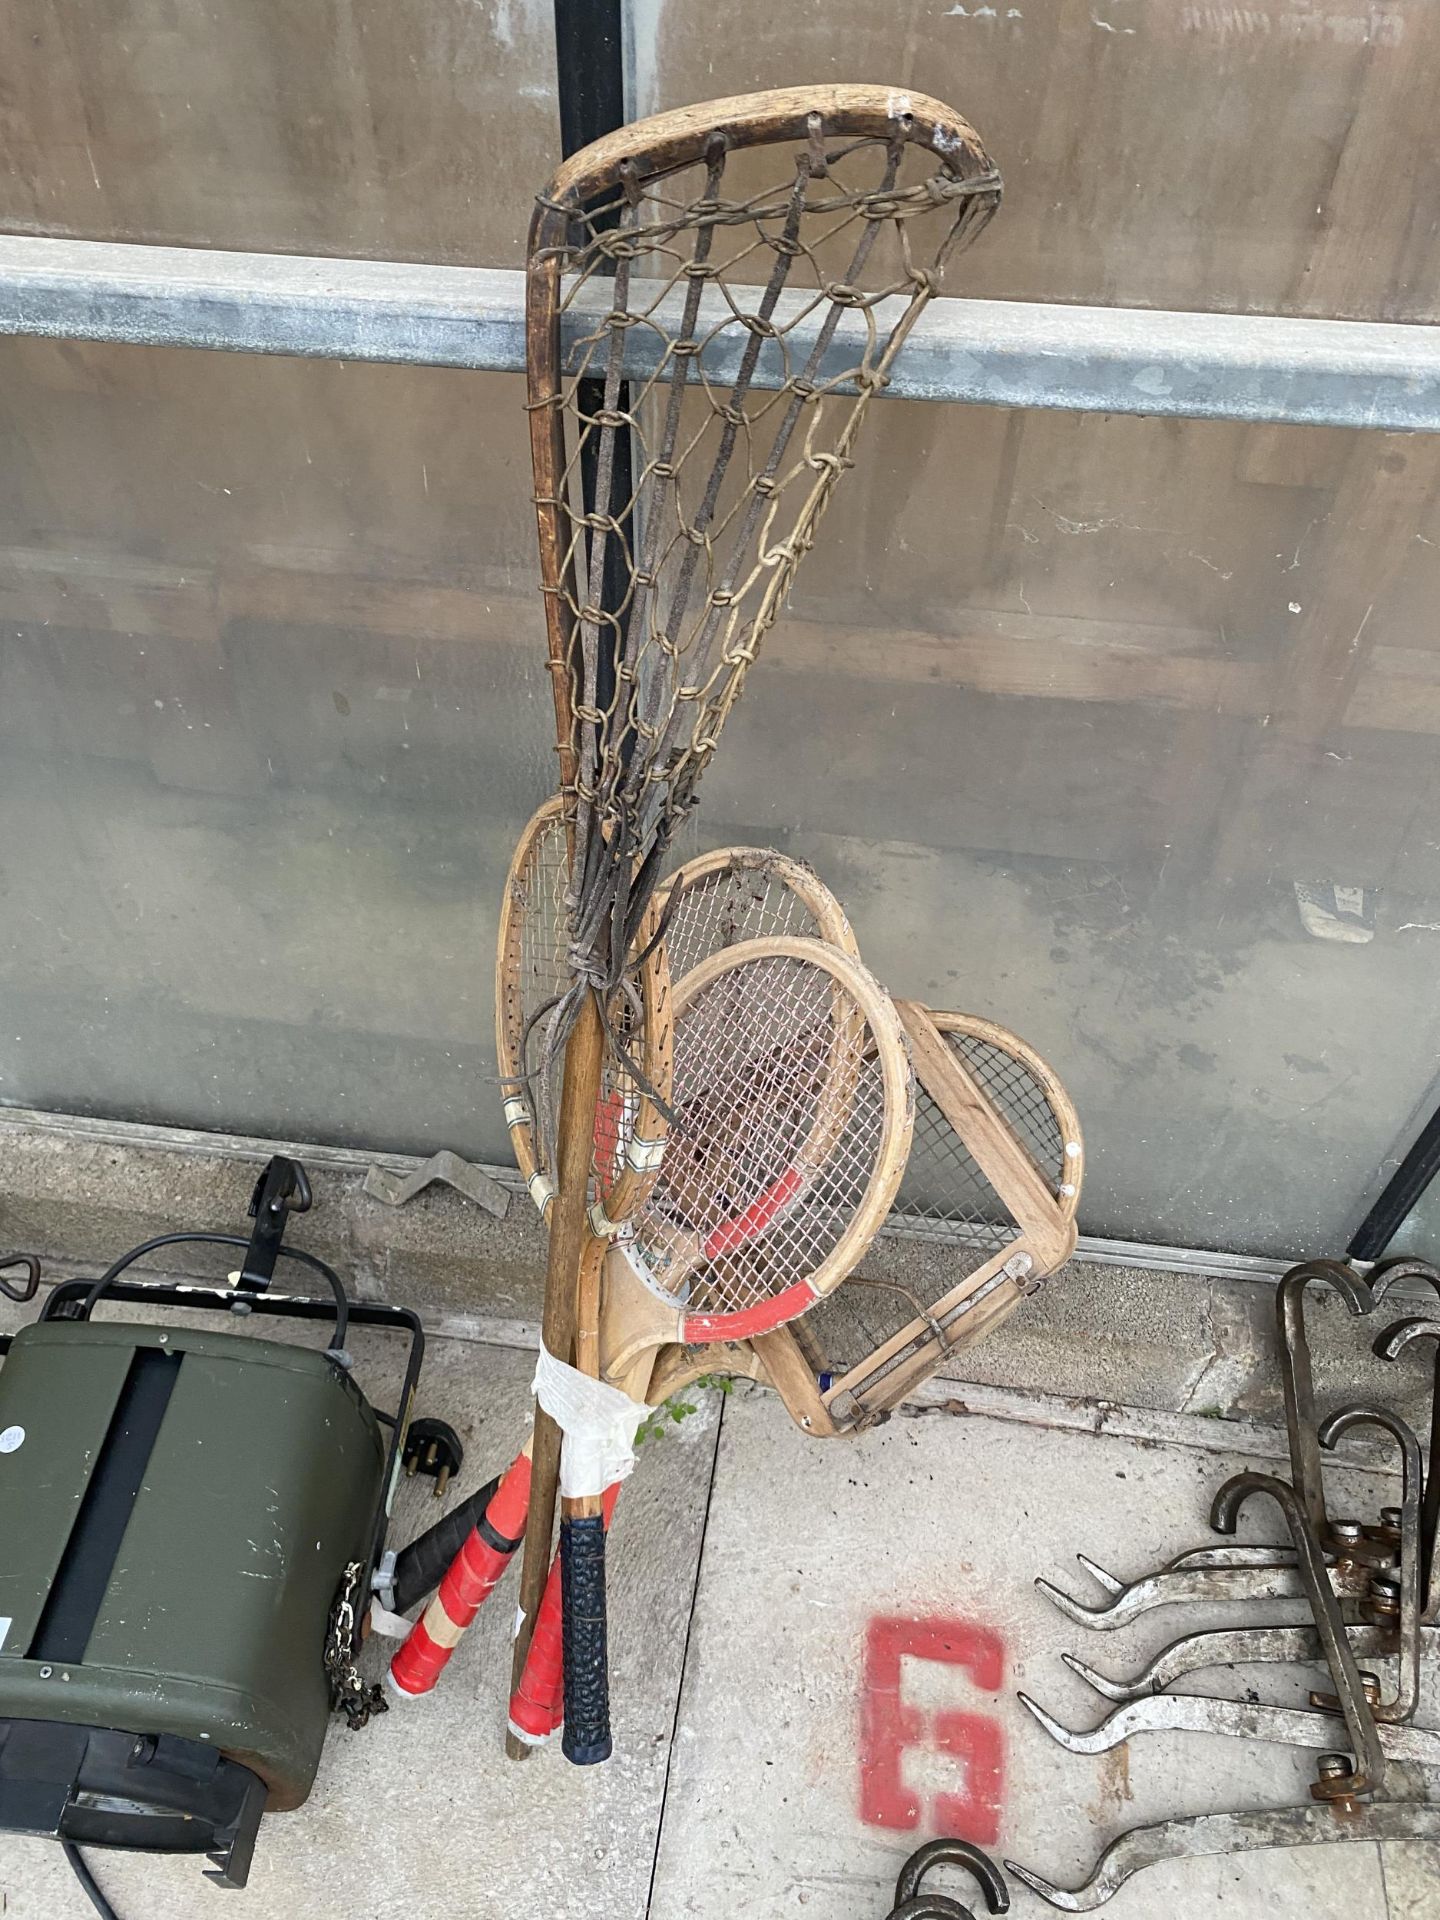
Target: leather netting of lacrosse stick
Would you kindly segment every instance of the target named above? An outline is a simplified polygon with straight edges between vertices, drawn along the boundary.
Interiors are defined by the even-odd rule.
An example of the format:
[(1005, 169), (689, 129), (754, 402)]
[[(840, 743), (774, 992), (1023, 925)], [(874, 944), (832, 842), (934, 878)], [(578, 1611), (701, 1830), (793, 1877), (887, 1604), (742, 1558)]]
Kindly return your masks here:
[(532, 443), (550, 657), (555, 683), (563, 789), (575, 833), (573, 970), (591, 984), (611, 982), (634, 947), (639, 913), (658, 881), (663, 855), (839, 479), (852, 464), (861, 423), (956, 246), (979, 231), (997, 208), (1001, 185), (972, 128), (938, 101), (875, 86), (795, 89), (715, 103), (633, 125), (574, 156), (541, 198), (532, 229), (528, 269)]

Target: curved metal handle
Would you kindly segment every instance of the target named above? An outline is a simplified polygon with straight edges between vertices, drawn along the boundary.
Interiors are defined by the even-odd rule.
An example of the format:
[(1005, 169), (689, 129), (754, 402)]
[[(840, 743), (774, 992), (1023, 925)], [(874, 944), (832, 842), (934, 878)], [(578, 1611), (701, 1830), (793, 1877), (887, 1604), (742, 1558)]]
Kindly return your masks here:
[(31, 1254), (16, 1253), (0, 1257), (0, 1275), (13, 1267), (23, 1267), (26, 1271), (26, 1279), (19, 1287), (0, 1277), (0, 1294), (18, 1304), (25, 1304), (34, 1299), (40, 1283), (41, 1269), (39, 1260)]
[(1400, 1255), (1379, 1262), (1370, 1270), (1366, 1281), (1377, 1303), (1384, 1299), (1392, 1286), (1397, 1282), (1408, 1279), (1423, 1280), (1440, 1296), (1440, 1270), (1428, 1261), (1405, 1255)]
[(1373, 1713), (1370, 1709), (1318, 1539), (1296, 1489), (1270, 1475), (1246, 1471), (1227, 1481), (1215, 1495), (1210, 1522), (1216, 1532), (1234, 1534), (1242, 1506), (1255, 1494), (1268, 1494), (1281, 1509), (1296, 1549), (1298, 1569), (1320, 1638), (1352, 1747), (1357, 1769), (1341, 1777), (1323, 1778), (1310, 1789), (1316, 1799), (1349, 1800), (1378, 1791), (1384, 1784), (1385, 1762)]
[(1325, 1505), (1321, 1459), (1315, 1433), (1316, 1424), (1312, 1367), (1304, 1322), (1304, 1295), (1311, 1282), (1325, 1283), (1338, 1292), (1355, 1318), (1372, 1313), (1376, 1301), (1368, 1285), (1341, 1261), (1324, 1259), (1302, 1263), (1289, 1270), (1277, 1284), (1276, 1310), (1287, 1430), (1295, 1493), (1299, 1496), (1319, 1544), (1327, 1545), (1328, 1520)]
[[(1424, 1598), (1420, 1620), (1425, 1627), (1440, 1624), (1440, 1569), (1437, 1565), (1437, 1537), (1440, 1533), (1440, 1343), (1436, 1347), (1428, 1464), (1426, 1470), (1421, 1522)], [(1427, 1338), (1440, 1342), (1440, 1319), (1415, 1314), (1392, 1324), (1377, 1337), (1372, 1348), (1378, 1357), (1393, 1362), (1410, 1343)]]
[(957, 1915), (973, 1920), (972, 1911), (948, 1896), (921, 1892), (921, 1882), (925, 1875), (938, 1865), (957, 1865), (970, 1873), (980, 1887), (988, 1912), (993, 1915), (1009, 1912), (1008, 1888), (1000, 1871), (978, 1845), (958, 1839), (940, 1838), (923, 1845), (903, 1865), (896, 1882), (896, 1905), (886, 1920), (956, 1920)]
[(946, 1895), (922, 1893), (901, 1903), (887, 1916), (887, 1920), (975, 1920), (973, 1909)]

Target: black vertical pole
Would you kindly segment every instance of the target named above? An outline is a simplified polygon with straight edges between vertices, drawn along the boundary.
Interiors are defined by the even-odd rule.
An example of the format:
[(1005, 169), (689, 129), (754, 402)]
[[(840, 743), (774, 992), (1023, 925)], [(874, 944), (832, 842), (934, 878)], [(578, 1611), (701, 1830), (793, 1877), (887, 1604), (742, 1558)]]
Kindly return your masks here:
[[(625, 124), (622, 0), (554, 0), (559, 115), (562, 150), (566, 157)], [(631, 437), (627, 430), (616, 430), (610, 497), (600, 508), (622, 524), (625, 547), (632, 543), (633, 519), (630, 510), (633, 476)], [(620, 539), (606, 541), (604, 577), (600, 585), (600, 607), (608, 611), (624, 606), (629, 584), (629, 569)], [(600, 438), (592, 430), (580, 448), (581, 491), (587, 509), (595, 512)], [(601, 643), (597, 665), (596, 706), (608, 712), (616, 687), (613, 629), (610, 647)], [(592, 418), (604, 408), (604, 376), (581, 379), (577, 396), (580, 415)], [(621, 384), (617, 410), (629, 411), (629, 384)], [(616, 225), (619, 212), (593, 225)]]
[[(561, 1548), (564, 1720), (562, 1751), (573, 1764), (588, 1765), (606, 1761), (611, 1753), (604, 1522), (598, 1513), (589, 1518), (561, 1518)], [(625, 123), (621, 0), (555, 0), (558, 97), (563, 152), (567, 157)], [(609, 499), (597, 501), (601, 432), (589, 427), (580, 448), (580, 481), (585, 508), (615, 518), (629, 545), (633, 467), (630, 431), (615, 427)], [(606, 539), (603, 575), (597, 589), (602, 613), (624, 609), (630, 574), (619, 537)], [(617, 688), (616, 668), (624, 634), (607, 624), (601, 627), (595, 705), (607, 713)], [(581, 379), (576, 397), (580, 418), (593, 420), (605, 406), (604, 376)], [(618, 212), (595, 218), (591, 209), (591, 232), (618, 224)], [(617, 411), (629, 414), (629, 388), (622, 382), (616, 400)], [(588, 1159), (588, 1139), (581, 1152)]]
[(621, 0), (555, 0), (554, 10), (559, 109), (562, 151), (566, 157), (625, 123), (623, 48), (623, 13)]
[(1440, 1109), (1431, 1117), (1351, 1240), (1348, 1250), (1350, 1258), (1366, 1261), (1378, 1260), (1400, 1227), (1440, 1171)]

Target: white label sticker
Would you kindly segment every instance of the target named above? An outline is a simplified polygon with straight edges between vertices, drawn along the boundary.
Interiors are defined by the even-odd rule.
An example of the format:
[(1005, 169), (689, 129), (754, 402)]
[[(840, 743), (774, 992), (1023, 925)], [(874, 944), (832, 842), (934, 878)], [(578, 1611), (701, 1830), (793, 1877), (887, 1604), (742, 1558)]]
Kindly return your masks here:
[(25, 1429), (18, 1425), (13, 1425), (0, 1432), (0, 1454), (10, 1454), (18, 1450), (25, 1440)]
[(3, 1650), (12, 1622), (12, 1616), (0, 1616), (0, 1650)]

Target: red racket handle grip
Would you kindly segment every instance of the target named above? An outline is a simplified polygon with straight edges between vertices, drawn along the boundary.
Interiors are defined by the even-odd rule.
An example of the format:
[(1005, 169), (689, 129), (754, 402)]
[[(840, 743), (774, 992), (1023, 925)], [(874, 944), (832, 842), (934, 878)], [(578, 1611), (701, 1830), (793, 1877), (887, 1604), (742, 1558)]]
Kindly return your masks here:
[[(542, 1744), (563, 1722), (563, 1613), (561, 1583), (561, 1560), (558, 1553), (553, 1561), (536, 1618), (536, 1624), (521, 1681), (509, 1704), (509, 1729), (527, 1744)], [(608, 1529), (620, 1488), (619, 1481), (606, 1490), (602, 1505), (604, 1524)]]
[(532, 1464), (523, 1452), (507, 1469), (477, 1526), (472, 1530), (444, 1576), (437, 1593), (392, 1660), (389, 1672), (390, 1691), (401, 1698), (414, 1698), (431, 1691), (479, 1609), (502, 1576), (525, 1532)]

